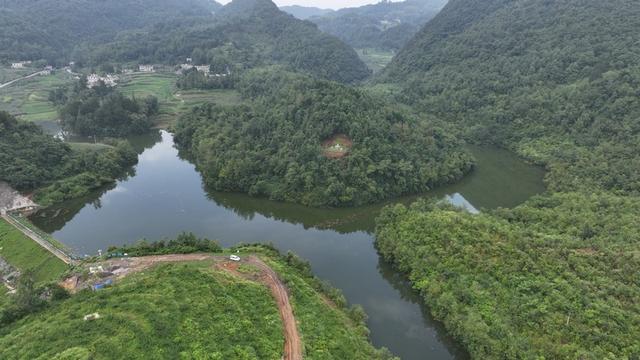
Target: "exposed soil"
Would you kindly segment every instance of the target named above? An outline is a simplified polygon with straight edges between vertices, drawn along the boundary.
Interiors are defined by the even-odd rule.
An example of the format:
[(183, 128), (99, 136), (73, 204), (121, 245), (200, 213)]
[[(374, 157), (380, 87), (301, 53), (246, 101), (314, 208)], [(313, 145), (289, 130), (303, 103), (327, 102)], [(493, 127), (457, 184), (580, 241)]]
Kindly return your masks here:
[(6, 183), (0, 181), (0, 211), (10, 211), (24, 209), (30, 209), (38, 206), (30, 199), (22, 195)]
[(337, 134), (322, 142), (323, 154), (325, 156), (328, 158), (336, 159), (345, 157), (353, 145), (352, 141), (347, 135), (343, 134)]
[[(250, 255), (242, 258), (240, 262), (231, 261), (227, 257), (204, 254), (174, 254), (172, 255), (164, 255), (128, 258), (112, 259), (100, 263), (92, 264), (92, 266), (102, 266), (105, 272), (84, 280), (77, 276), (72, 276), (60, 284), (72, 293), (97, 283), (103, 282), (109, 279), (116, 281), (134, 273), (139, 272), (161, 263), (211, 260), (215, 263), (215, 267), (246, 279), (259, 282), (267, 286), (275, 299), (279, 310), (283, 325), (285, 342), (283, 360), (302, 360), (302, 344), (292, 307), (289, 300), (287, 289), (274, 271), (258, 257)], [(249, 264), (256, 269), (256, 272), (243, 272), (238, 269), (241, 264)]]

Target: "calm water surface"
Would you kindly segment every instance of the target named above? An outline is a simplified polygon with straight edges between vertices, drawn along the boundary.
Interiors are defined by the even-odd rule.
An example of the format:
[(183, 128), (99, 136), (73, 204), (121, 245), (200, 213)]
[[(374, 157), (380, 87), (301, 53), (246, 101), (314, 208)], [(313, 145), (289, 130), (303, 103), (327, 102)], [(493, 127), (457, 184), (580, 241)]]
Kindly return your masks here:
[[(129, 177), (84, 199), (72, 201), (38, 214), (31, 220), (80, 254), (92, 254), (111, 245), (132, 243), (141, 238), (152, 240), (173, 237), (184, 231), (191, 231), (200, 236), (216, 239), (225, 247), (239, 243), (272, 243), (282, 251), (291, 250), (310, 261), (315, 274), (342, 290), (350, 303), (362, 305), (368, 313), (372, 341), (377, 346), (385, 346), (404, 359), (463, 359), (467, 357), (457, 344), (448, 337), (440, 324), (432, 319), (404, 278), (395, 272), (378, 255), (373, 245), (372, 231), (375, 217), (382, 205), (348, 209), (314, 209), (253, 198), (239, 194), (208, 192), (203, 189), (201, 178), (193, 165), (179, 157), (170, 133), (164, 132), (135, 139), (134, 143), (141, 153), (138, 165)], [(478, 161), (478, 170), (457, 184), (441, 188), (424, 195), (447, 199), (472, 211), (488, 208), (515, 206), (535, 194), (544, 191), (542, 170), (524, 163), (508, 152), (490, 148), (471, 148)], [(410, 203), (416, 197), (407, 197), (395, 201)]]

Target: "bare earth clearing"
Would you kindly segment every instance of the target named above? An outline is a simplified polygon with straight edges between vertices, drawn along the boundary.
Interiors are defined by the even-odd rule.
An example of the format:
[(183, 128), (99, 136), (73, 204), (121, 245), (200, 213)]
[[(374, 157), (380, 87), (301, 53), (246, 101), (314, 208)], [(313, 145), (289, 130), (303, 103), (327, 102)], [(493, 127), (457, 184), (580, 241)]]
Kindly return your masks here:
[(33, 208), (37, 206), (32, 200), (22, 195), (6, 183), (0, 181), (0, 212), (10, 211), (22, 209)]
[(348, 136), (344, 134), (337, 134), (322, 142), (323, 153), (325, 157), (333, 159), (341, 158), (347, 155), (353, 144), (352, 140)]
[[(103, 282), (109, 279), (116, 281), (134, 273), (139, 272), (161, 263), (167, 263), (210, 260), (214, 262), (216, 268), (246, 279), (259, 282), (269, 287), (277, 303), (283, 324), (285, 342), (283, 360), (302, 360), (302, 345), (295, 318), (286, 287), (279, 278), (276, 272), (256, 256), (251, 255), (245, 257), (239, 262), (230, 261), (227, 256), (202, 254), (173, 254), (165, 255), (112, 259), (93, 264), (94, 267), (101, 266), (107, 275), (96, 282)], [(73, 276), (63, 281), (62, 286), (72, 292), (91, 286), (97, 281), (83, 281), (77, 276)], [(237, 271), (241, 264), (251, 265), (257, 271), (252, 273)]]

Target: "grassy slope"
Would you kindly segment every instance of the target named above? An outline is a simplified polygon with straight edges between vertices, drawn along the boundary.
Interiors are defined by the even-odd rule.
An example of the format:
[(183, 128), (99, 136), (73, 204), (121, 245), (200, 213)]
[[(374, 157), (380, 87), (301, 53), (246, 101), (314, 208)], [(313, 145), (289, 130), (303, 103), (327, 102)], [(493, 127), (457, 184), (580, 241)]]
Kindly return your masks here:
[[(280, 319), (275, 302), (265, 287), (219, 272), (213, 272), (205, 262), (173, 265), (161, 265), (150, 271), (134, 275), (112, 288), (97, 292), (83, 292), (43, 312), (29, 317), (0, 331), (0, 359), (50, 357), (72, 348), (80, 348), (97, 359), (206, 357), (213, 359), (278, 359), (282, 351), (283, 339)], [(98, 311), (103, 318), (92, 322), (83, 322), (83, 316)]]
[(3, 220), (0, 219), (0, 255), (9, 263), (22, 271), (32, 271), (36, 281), (40, 282), (53, 280), (59, 277), (68, 267), (60, 260)]
[(374, 349), (367, 340), (366, 329), (355, 326), (345, 313), (331, 305), (315, 290), (296, 272), (278, 262), (266, 260), (269, 265), (279, 273), (289, 290), (292, 304), (303, 342), (305, 359), (375, 359)]
[(48, 101), (48, 95), (49, 91), (64, 85), (71, 84), (74, 80), (69, 74), (59, 69), (55, 74), (48, 76), (38, 76), (15, 83), (1, 90), (0, 109), (16, 115), (20, 115), (20, 119), (32, 121), (56, 120), (58, 115), (54, 104)]
[[(32, 315), (0, 331), (0, 359), (51, 357), (64, 351), (75, 351), (81, 354), (92, 354), (97, 359), (136, 358), (171, 358), (207, 356), (213, 359), (280, 359), (283, 346), (282, 325), (275, 302), (266, 287), (213, 269), (208, 262), (159, 265), (151, 270), (133, 275), (115, 286), (100, 292), (83, 292), (38, 314)], [(318, 294), (295, 270), (278, 262), (265, 259), (286, 280), (305, 347), (305, 359), (371, 359), (375, 350), (364, 335), (359, 335), (343, 312), (327, 305)], [(82, 316), (98, 311), (103, 318), (92, 322), (83, 321)]]

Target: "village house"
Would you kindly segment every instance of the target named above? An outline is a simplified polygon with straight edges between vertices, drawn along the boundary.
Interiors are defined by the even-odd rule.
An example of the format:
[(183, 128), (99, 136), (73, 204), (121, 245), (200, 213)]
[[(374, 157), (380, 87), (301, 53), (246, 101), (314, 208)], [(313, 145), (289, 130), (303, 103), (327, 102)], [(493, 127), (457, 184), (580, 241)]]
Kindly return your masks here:
[(199, 66), (195, 66), (196, 70), (199, 72), (201, 72), (207, 75), (210, 73), (210, 65), (203, 65)]
[(101, 80), (106, 86), (112, 87), (116, 86), (119, 79), (116, 75), (107, 74), (106, 76), (102, 77), (96, 74), (90, 74), (87, 78), (87, 86), (88, 88), (92, 88), (98, 85)]
[(194, 68), (194, 66), (190, 64), (186, 63), (184, 64), (180, 64), (180, 69), (183, 70), (189, 70)]
[(154, 66), (152, 65), (139, 65), (139, 71), (142, 72), (154, 72)]
[(16, 62), (11, 64), (11, 68), (14, 69), (22, 69), (26, 66), (25, 65), (31, 64), (31, 61), (23, 61), (19, 62)]

